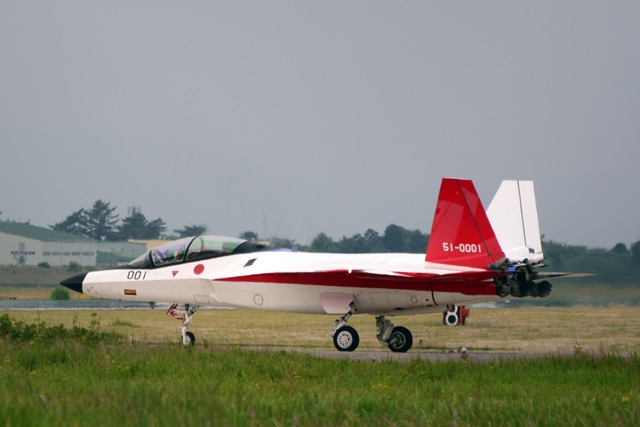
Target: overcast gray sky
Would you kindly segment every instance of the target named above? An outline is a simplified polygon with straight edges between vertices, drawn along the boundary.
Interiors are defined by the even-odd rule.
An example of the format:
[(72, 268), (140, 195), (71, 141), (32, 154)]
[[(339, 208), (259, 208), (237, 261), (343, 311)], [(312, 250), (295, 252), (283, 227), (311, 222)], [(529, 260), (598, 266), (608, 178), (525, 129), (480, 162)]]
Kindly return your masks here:
[(211, 234), (236, 235), (248, 229), (263, 234), (265, 216), (268, 233), (307, 244), (321, 230), (336, 239), (373, 228), (381, 233), (391, 223), (429, 233), (441, 177), (473, 178), (486, 207), (503, 179), (535, 180), (541, 229), (547, 238), (566, 243), (608, 247), (640, 240), (640, 3), (636, 1), (447, 2), (327, 1), (214, 2), (120, 1), (0, 1), (0, 209), (3, 219), (28, 220), (37, 225), (51, 225), (100, 198), (110, 202), (124, 218), (128, 206), (139, 206), (148, 219), (163, 218), (170, 230), (192, 224), (207, 224)]

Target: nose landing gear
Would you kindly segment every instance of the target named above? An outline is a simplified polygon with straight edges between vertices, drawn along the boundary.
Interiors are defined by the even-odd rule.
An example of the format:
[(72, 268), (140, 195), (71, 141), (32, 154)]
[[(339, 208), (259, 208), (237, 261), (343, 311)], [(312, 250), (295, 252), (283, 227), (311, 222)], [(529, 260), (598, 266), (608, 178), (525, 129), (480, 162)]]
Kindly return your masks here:
[(182, 336), (182, 344), (186, 346), (192, 345), (191, 346), (195, 345), (195, 335), (191, 332), (188, 331), (188, 326), (193, 322), (193, 316), (199, 307), (188, 304), (185, 304), (183, 308), (180, 308), (178, 304), (172, 304), (166, 313), (171, 316), (175, 319), (183, 322), (181, 326)]

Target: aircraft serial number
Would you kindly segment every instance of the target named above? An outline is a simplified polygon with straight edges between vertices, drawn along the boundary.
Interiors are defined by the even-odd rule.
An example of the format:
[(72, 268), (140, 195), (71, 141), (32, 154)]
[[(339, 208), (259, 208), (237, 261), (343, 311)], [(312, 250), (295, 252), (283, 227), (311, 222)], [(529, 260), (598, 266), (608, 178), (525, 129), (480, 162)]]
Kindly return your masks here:
[(145, 271), (143, 272), (139, 270), (132, 270), (127, 272), (127, 279), (132, 280), (144, 280), (146, 276), (147, 272)]
[(457, 245), (452, 244), (454, 243), (442, 242), (443, 251), (447, 252), (451, 252), (472, 253), (482, 253), (482, 248), (480, 244), (461, 243)]

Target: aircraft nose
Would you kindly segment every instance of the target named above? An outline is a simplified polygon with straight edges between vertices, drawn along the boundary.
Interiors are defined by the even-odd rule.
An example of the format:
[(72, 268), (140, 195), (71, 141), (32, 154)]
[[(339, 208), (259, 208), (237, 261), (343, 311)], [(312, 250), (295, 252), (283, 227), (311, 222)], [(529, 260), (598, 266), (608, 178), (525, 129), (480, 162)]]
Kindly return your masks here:
[(82, 273), (71, 277), (60, 282), (60, 284), (76, 292), (83, 293), (82, 288), (82, 284), (87, 274), (88, 273)]

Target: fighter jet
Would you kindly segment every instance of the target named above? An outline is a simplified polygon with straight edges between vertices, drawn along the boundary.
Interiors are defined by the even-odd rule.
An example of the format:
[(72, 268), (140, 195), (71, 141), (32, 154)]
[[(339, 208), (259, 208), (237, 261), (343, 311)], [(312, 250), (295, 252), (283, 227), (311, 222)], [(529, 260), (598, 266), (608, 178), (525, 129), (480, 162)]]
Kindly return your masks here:
[(525, 297), (544, 297), (550, 294), (551, 284), (545, 279), (568, 275), (564, 273), (539, 273), (543, 258), (533, 184), (531, 181), (504, 181), (486, 212), (471, 180), (444, 178), (441, 184), (426, 255), (399, 253), (364, 254), (333, 254), (297, 252), (237, 238), (207, 235), (179, 239), (153, 249), (121, 268), (79, 274), (62, 281), (62, 285), (92, 297), (171, 304), (168, 313), (182, 322), (182, 343), (193, 346), (196, 337), (188, 329), (198, 308), (202, 306), (234, 307), (288, 312), (338, 315), (332, 335), (335, 348), (340, 351), (353, 351), (359, 346), (359, 333), (348, 323), (351, 316), (357, 314), (375, 315), (378, 342), (395, 352), (407, 352), (413, 345), (413, 336), (407, 328), (394, 325), (388, 317), (446, 311), (455, 322), (461, 305)]

